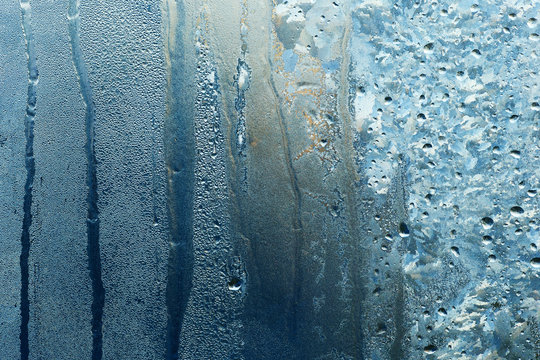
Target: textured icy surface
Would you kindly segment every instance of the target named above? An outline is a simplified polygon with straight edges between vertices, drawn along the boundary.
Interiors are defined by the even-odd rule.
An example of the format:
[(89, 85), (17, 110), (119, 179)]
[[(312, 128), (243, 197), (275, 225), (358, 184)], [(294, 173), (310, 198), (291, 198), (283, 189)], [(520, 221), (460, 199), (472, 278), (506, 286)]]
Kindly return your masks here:
[(0, 8), (0, 284), (0, 359), (316, 359), (321, 360), (486, 359), (531, 360), (540, 358), (540, 154), (539, 1), (235, 0), (56, 1), (25, 0)]

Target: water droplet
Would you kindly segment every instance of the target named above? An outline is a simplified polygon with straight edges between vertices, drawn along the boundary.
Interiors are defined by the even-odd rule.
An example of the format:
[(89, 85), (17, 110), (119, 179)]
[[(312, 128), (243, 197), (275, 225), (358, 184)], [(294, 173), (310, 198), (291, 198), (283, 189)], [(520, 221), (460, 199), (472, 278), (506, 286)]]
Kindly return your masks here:
[(410, 233), (408, 227), (405, 223), (403, 223), (403, 222), (399, 224), (399, 236), (403, 238), (409, 237)]
[(232, 291), (237, 291), (241, 289), (242, 284), (242, 280), (237, 277), (233, 277), (228, 283), (228, 289)]
[(433, 43), (427, 43), (424, 47), (424, 49), (423, 47), (425, 53), (427, 54), (431, 54), (433, 53), (433, 49), (434, 45)]
[(438, 314), (441, 316), (446, 316), (447, 314), (447, 313), (446, 309), (441, 307), (441, 308), (438, 309)]
[(437, 349), (438, 348), (434, 345), (431, 344), (425, 347), (424, 348), (424, 352), (427, 354), (433, 354)]
[(528, 196), (531, 197), (531, 198), (536, 196), (537, 192), (537, 190), (533, 189), (531, 189), (527, 191)]
[(482, 225), (484, 228), (485, 229), (489, 229), (493, 227), (494, 221), (489, 217), (483, 217), (481, 221)]
[(511, 156), (517, 159), (519, 159), (521, 154), (520, 151), (516, 150), (512, 150), (510, 153)]
[(453, 255), (457, 257), (460, 255), (459, 248), (455, 246), (452, 246), (451, 249)]
[(494, 262), (496, 260), (496, 256), (493, 254), (489, 255), (488, 258), (489, 262)]
[(533, 268), (540, 269), (540, 257), (536, 257), (532, 259), (531, 259), (530, 263)]
[(523, 215), (524, 211), (521, 207), (517, 206), (515, 206), (510, 209), (510, 211), (511, 215), (515, 217), (521, 217), (519, 216)]

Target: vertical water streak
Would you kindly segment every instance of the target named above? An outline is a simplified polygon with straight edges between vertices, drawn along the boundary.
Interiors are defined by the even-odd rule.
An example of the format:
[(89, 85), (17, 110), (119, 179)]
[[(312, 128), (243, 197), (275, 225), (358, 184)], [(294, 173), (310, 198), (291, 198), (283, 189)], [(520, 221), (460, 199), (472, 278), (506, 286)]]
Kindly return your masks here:
[(20, 257), (21, 279), (21, 316), (20, 339), (20, 352), (21, 360), (27, 360), (29, 357), (29, 343), (28, 334), (29, 312), (29, 264), (28, 266), (30, 247), (31, 242), (30, 235), (30, 229), (32, 222), (32, 191), (35, 173), (35, 163), (33, 147), (34, 139), (34, 120), (36, 112), (36, 88), (38, 81), (38, 74), (35, 47), (31, 24), (31, 6), (28, 0), (20, 1), (21, 11), (22, 26), (25, 38), (28, 74), (28, 83), (27, 102), (25, 118), (25, 157), (26, 179), (24, 190), (25, 190), (23, 206), (23, 222), (21, 238), (21, 253)]
[[(293, 281), (293, 291), (288, 318), (288, 326), (291, 338), (295, 338), (297, 334), (298, 320), (298, 305), (301, 295), (301, 287), (303, 279), (303, 274), (301, 264), (301, 251), (304, 244), (304, 239), (302, 217), (302, 199), (296, 172), (292, 164), (293, 158), (289, 147), (290, 137), (288, 133), (287, 126), (281, 107), (279, 94), (271, 74), (270, 76), (270, 83), (274, 97), (276, 106), (276, 110), (279, 122), (279, 126), (288, 174), (294, 199), (294, 211), (292, 221), (292, 229), (294, 233), (294, 242), (293, 251), (294, 261), (292, 265)], [(273, 67), (273, 62), (269, 60), (270, 67)]]
[(166, 360), (178, 359), (179, 342), (183, 319), (192, 287), (194, 255), (193, 250), (193, 209), (195, 150), (193, 121), (194, 103), (191, 95), (193, 83), (187, 64), (189, 55), (184, 51), (183, 37), (176, 37), (178, 29), (185, 29), (183, 1), (164, 0), (162, 6), (165, 53), (165, 62), (167, 74), (167, 92), (164, 137), (165, 159), (167, 170), (167, 200), (169, 223), (169, 250), (166, 292), (167, 320)]
[(80, 21), (79, 10), (80, 2), (76, 0), (70, 0), (68, 12), (69, 28), (70, 39), (74, 66), (78, 75), (81, 93), (86, 109), (85, 121), (86, 135), (87, 177), (86, 181), (88, 186), (87, 203), (87, 249), (93, 298), (91, 307), (92, 317), (92, 360), (102, 360), (102, 322), (105, 292), (101, 276), (101, 260), (99, 242), (99, 221), (98, 198), (96, 168), (97, 163), (94, 146), (95, 140), (95, 109), (87, 70), (84, 61), (80, 43)]

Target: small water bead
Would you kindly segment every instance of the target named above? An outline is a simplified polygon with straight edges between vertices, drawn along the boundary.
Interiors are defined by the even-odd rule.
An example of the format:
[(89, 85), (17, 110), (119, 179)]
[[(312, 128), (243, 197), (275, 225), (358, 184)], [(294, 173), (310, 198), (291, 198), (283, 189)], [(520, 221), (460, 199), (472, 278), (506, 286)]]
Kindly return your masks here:
[(428, 54), (432, 54), (433, 52), (434, 44), (432, 43), (426, 43), (428, 44), (424, 45), (424, 53)]
[(442, 307), (438, 309), (438, 314), (441, 316), (446, 316), (447, 314), (447, 312), (445, 308)]
[(407, 225), (403, 222), (399, 224), (399, 236), (403, 238), (409, 237), (410, 233), (410, 232)]
[(511, 156), (517, 159), (519, 159), (521, 155), (521, 152), (517, 150), (512, 150), (510, 153)]
[(424, 348), (424, 352), (427, 354), (433, 354), (437, 349), (437, 347), (435, 345), (431, 344), (425, 347)]
[(479, 49), (474, 49), (472, 50), (472, 54), (475, 58), (479, 59), (481, 57), (481, 53)]
[(530, 263), (532, 267), (536, 269), (540, 269), (540, 257), (536, 257), (532, 259), (531, 259)]
[(452, 254), (457, 257), (459, 257), (460, 254), (459, 249), (458, 247), (454, 246), (452, 246), (451, 249)]
[(524, 214), (524, 210), (519, 206), (515, 206), (510, 209), (510, 211), (511, 215), (515, 217), (519, 217), (523, 215)]
[(377, 326), (377, 335), (381, 335), (386, 333), (387, 329), (386, 325), (383, 323), (379, 323)]
[(493, 219), (489, 217), (485, 217), (481, 219), (481, 223), (485, 230), (492, 228), (494, 223)]
[(237, 277), (233, 277), (228, 283), (228, 289), (232, 291), (237, 291), (241, 289), (242, 284), (242, 280)]

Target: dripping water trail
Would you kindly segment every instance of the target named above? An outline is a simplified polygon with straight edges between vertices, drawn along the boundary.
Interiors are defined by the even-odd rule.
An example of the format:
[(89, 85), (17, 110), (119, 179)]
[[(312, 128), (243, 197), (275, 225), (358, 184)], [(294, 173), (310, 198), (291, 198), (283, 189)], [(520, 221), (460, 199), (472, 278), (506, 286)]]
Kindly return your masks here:
[(99, 222), (98, 199), (96, 168), (97, 163), (94, 146), (95, 138), (95, 111), (89, 79), (80, 44), (80, 25), (79, 8), (80, 2), (76, 0), (70, 0), (68, 12), (69, 30), (73, 61), (79, 80), (81, 94), (86, 108), (85, 123), (86, 135), (87, 179), (88, 192), (87, 197), (87, 248), (93, 299), (91, 307), (92, 317), (91, 323), (92, 329), (92, 360), (102, 360), (102, 322), (105, 292), (101, 275), (101, 264), (99, 240)]
[(354, 235), (361, 233), (358, 212), (356, 206), (357, 193), (356, 192), (356, 183), (359, 182), (359, 176), (355, 168), (355, 149), (353, 144), (354, 134), (352, 133), (354, 128), (353, 121), (349, 107), (349, 91), (350, 87), (349, 78), (351, 63), (349, 49), (351, 42), (351, 34), (352, 28), (351, 17), (347, 16), (344, 26), (344, 31), (341, 43), (341, 53), (342, 59), (340, 71), (340, 90), (338, 94), (338, 113), (343, 123), (342, 129), (344, 134), (343, 149), (343, 157), (347, 175), (343, 187), (346, 192), (346, 203), (348, 215), (348, 228), (352, 258), (352, 266), (353, 270), (351, 278), (353, 286), (352, 289), (353, 299), (350, 313), (354, 334), (354, 343), (353, 348), (356, 359), (364, 359), (363, 352), (362, 311), (363, 295), (362, 290), (364, 283), (361, 273), (363, 258), (361, 257), (362, 251), (359, 251), (358, 240)]
[[(153, 221), (152, 226), (159, 226), (159, 220), (157, 214), (157, 201), (156, 199), (158, 191), (157, 184), (157, 156), (156, 154), (157, 150), (156, 134), (158, 131), (156, 127), (155, 115), (152, 111), (152, 119), (151, 123), (152, 131), (152, 207)], [(147, 102), (147, 108), (150, 108), (150, 104), (151, 103)]]
[(21, 281), (21, 315), (20, 338), (20, 354), (21, 360), (29, 360), (29, 340), (28, 335), (29, 313), (29, 257), (31, 240), (30, 237), (30, 228), (32, 224), (32, 192), (35, 173), (35, 163), (33, 147), (34, 139), (34, 120), (36, 112), (36, 89), (38, 81), (38, 74), (34, 41), (31, 25), (31, 7), (29, 1), (25, 1), (20, 1), (21, 11), (22, 26), (25, 38), (26, 46), (28, 77), (28, 86), (26, 111), (24, 123), (25, 127), (25, 157), (26, 179), (24, 189), (25, 191), (23, 203), (23, 221), (21, 239), (21, 252), (20, 259)]
[(300, 262), (301, 252), (303, 245), (303, 226), (301, 217), (302, 205), (302, 200), (296, 173), (292, 164), (292, 158), (289, 145), (290, 138), (288, 133), (279, 101), (278, 93), (274, 82), (270, 75), (269, 80), (274, 97), (276, 105), (286, 164), (295, 202), (292, 223), (295, 240), (293, 250), (294, 259), (293, 268), (293, 294), (288, 323), (289, 331), (292, 338), (296, 338), (297, 334), (298, 320), (298, 304), (300, 300), (300, 290), (303, 275)]
[(193, 241), (193, 210), (195, 174), (194, 102), (191, 96), (194, 82), (191, 69), (187, 70), (189, 62), (182, 37), (177, 36), (177, 29), (186, 29), (183, 2), (172, 0), (164, 0), (162, 10), (164, 22), (165, 58), (167, 74), (167, 95), (164, 128), (164, 138), (165, 160), (167, 168), (167, 199), (169, 226), (169, 250), (166, 292), (167, 324), (166, 346), (165, 359), (170, 360), (179, 359), (180, 339), (184, 315), (186, 311), (192, 287), (194, 262)]

